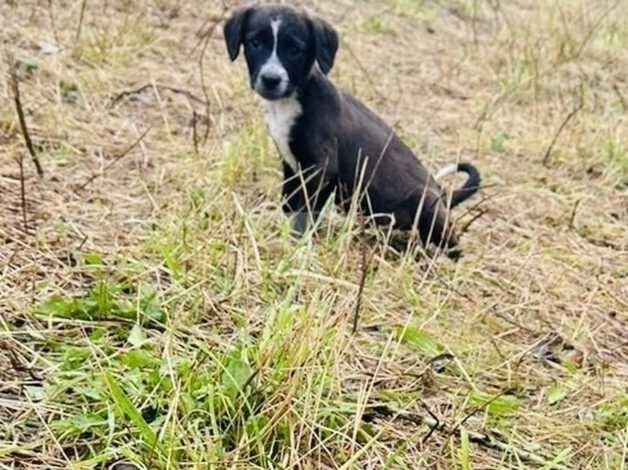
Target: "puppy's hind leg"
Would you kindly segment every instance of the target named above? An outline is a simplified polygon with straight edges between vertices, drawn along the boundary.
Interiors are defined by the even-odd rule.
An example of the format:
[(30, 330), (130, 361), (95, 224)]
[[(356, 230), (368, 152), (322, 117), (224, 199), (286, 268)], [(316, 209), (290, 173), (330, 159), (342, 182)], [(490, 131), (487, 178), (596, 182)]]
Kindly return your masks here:
[(401, 223), (398, 228), (417, 231), (422, 243), (426, 246), (432, 244), (441, 249), (445, 250), (448, 256), (453, 259), (457, 259), (461, 256), (461, 252), (457, 248), (458, 242), (453, 225), (450, 219), (450, 215), (445, 206), (439, 198), (427, 197), (417, 194), (408, 199), (404, 205), (404, 209), (397, 218)]
[(432, 243), (445, 253), (451, 259), (455, 261), (461, 258), (462, 252), (458, 247), (458, 239), (454, 229), (454, 224), (450, 219), (451, 215), (444, 205), (439, 201), (433, 211), (428, 211), (424, 218), (424, 233), (427, 233), (427, 243)]

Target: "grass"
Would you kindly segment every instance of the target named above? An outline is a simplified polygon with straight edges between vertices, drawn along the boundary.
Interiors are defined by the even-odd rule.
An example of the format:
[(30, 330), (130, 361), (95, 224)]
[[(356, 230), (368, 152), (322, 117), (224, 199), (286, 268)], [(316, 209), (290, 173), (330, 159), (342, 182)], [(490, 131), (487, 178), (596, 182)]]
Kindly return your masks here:
[[(26, 119), (46, 175), (39, 180), (26, 153), (8, 85), (0, 88), (0, 468), (115, 468), (123, 461), (141, 468), (625, 468), (628, 454), (628, 281), (627, 39), (628, 9), (623, 1), (411, 1), (315, 2), (315, 9), (339, 28), (343, 39), (333, 79), (359, 96), (392, 124), (432, 170), (460, 156), (479, 165), (487, 186), (471, 203), (455, 212), (460, 228), (481, 213), (461, 239), (465, 255), (458, 263), (429, 256), (420, 248), (398, 254), (382, 234), (361, 235), (358, 221), (328, 210), (315, 235), (295, 244), (280, 208), (280, 163), (246, 79), (243, 63), (229, 64), (218, 28), (211, 27), (223, 14), (219, 1), (84, 2), (50, 1), (4, 2), (0, 7), (2, 47), (17, 58)], [(199, 64), (204, 31), (211, 31), (200, 78)], [(19, 159), (23, 157), (25, 205), (21, 199)], [(56, 53), (43, 54), (42, 41), (61, 46)], [(582, 107), (557, 135), (562, 123), (581, 102)], [(357, 331), (352, 330), (360, 290), (361, 298)], [(148, 84), (141, 92), (115, 97)]]

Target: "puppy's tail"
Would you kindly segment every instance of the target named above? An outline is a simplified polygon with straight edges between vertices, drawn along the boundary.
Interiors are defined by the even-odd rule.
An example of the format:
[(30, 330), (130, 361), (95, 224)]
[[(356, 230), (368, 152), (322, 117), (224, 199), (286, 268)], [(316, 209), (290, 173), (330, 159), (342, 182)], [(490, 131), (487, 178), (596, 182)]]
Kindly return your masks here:
[(453, 208), (469, 198), (477, 192), (480, 186), (481, 180), (480, 174), (476, 167), (469, 163), (453, 163), (455, 164), (450, 164), (441, 169), (434, 177), (437, 181), (451, 174), (459, 172), (464, 172), (469, 176), (461, 188), (453, 191), (451, 197), (450, 208)]

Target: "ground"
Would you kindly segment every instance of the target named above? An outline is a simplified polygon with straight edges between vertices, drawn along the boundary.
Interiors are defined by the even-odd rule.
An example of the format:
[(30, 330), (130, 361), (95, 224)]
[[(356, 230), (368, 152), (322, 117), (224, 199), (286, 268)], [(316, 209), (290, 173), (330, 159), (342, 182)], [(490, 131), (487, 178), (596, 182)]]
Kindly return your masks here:
[[(321, 0), (303, 3), (338, 27), (342, 40), (332, 78), (386, 118), (432, 171), (456, 159), (473, 161), (483, 172), (484, 186), (476, 198), (454, 212), (464, 255), (457, 263), (420, 247), (398, 253), (381, 234), (364, 233), (358, 220), (329, 211), (315, 235), (295, 244), (280, 208), (280, 164), (241, 62), (229, 63), (221, 35), (221, 21), (235, 2), (173, 0), (23, 1), (0, 3), (1, 76), (0, 93), (0, 468), (54, 469), (59, 468), (169, 468), (626, 468), (628, 449), (628, 3), (621, 0)], [(38, 177), (19, 122), (10, 70), (18, 81), (22, 112), (44, 177)]]

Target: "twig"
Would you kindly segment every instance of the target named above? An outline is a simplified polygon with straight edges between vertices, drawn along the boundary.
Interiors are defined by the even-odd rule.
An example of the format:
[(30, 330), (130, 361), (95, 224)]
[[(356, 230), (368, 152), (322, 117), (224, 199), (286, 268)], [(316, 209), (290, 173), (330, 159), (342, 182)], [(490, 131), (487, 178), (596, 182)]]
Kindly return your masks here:
[(0, 340), (0, 348), (8, 353), (7, 355), (12, 368), (17, 372), (27, 372), (33, 381), (40, 382), (44, 379), (33, 369), (27, 365), (24, 364), (12, 346), (7, 342)]
[(570, 229), (574, 229), (575, 225), (575, 219), (577, 212), (578, 208), (582, 201), (582, 199), (578, 199), (574, 204), (571, 214), (569, 223), (569, 227)]
[(223, 9), (220, 15), (214, 18), (213, 22), (206, 32), (204, 37), (201, 39), (202, 43), (202, 47), (198, 63), (201, 86), (205, 99), (205, 113), (207, 117), (207, 121), (205, 131), (203, 138), (203, 143), (206, 143), (209, 135), (211, 124), (210, 102), (206, 79), (204, 71), (204, 61), (207, 48), (208, 48), (209, 42), (215, 30), (224, 18), (226, 11), (226, 6), (223, 4)]
[[(547, 459), (530, 451), (515, 447), (510, 443), (505, 443), (497, 439), (486, 433), (482, 433), (473, 431), (467, 431), (470, 441), (479, 445), (502, 452), (515, 454), (518, 458), (548, 468), (550, 464)], [(445, 423), (441, 422), (429, 411), (430, 417), (426, 416), (394, 410), (386, 405), (377, 405), (373, 407), (373, 414), (378, 414), (394, 419), (402, 419), (417, 425), (423, 424), (430, 427), (429, 436), (436, 431), (441, 432), (450, 437), (451, 432)], [(553, 462), (552, 469), (566, 470), (565, 466)]]
[(123, 99), (127, 97), (132, 95), (139, 94), (148, 89), (152, 89), (156, 88), (166, 90), (176, 94), (180, 94), (185, 96), (189, 99), (203, 105), (207, 105), (206, 101), (196, 96), (189, 91), (170, 86), (150, 83), (151, 84), (146, 84), (134, 89), (124, 91), (115, 96), (110, 102), (108, 106), (110, 108), (114, 107), (118, 103)]
[(12, 91), (15, 106), (24, 140), (35, 166), (39, 177), (43, 177), (44, 173), (43, 169), (39, 160), (28, 129), (22, 104), (19, 86), (19, 82), (15, 67), (15, 61), (9, 57), (8, 61), (9, 71), (9, 87)]
[(352, 331), (354, 335), (357, 331), (360, 311), (362, 301), (363, 291), (365, 286), (366, 280), (368, 273), (370, 264), (373, 258), (375, 251), (375, 247), (371, 252), (370, 256), (367, 256), (367, 249), (365, 244), (363, 244), (362, 255), (362, 270), (361, 275), (353, 318), (353, 326)]
[(458, 236), (460, 237), (465, 234), (473, 223), (485, 215), (488, 211), (487, 211), (483, 209), (478, 209), (478, 212), (467, 222), (458, 230)]
[(466, 422), (474, 416), (480, 411), (485, 409), (494, 402), (501, 397), (506, 394), (507, 394), (513, 391), (508, 389), (499, 393), (493, 397), (489, 400), (480, 405), (473, 407), (471, 411), (464, 416), (456, 425), (454, 425), (448, 435), (451, 436), (457, 432)]
[(598, 29), (606, 18), (621, 4), (622, 0), (618, 0), (604, 11), (593, 25), (593, 26), (587, 33), (576, 51), (568, 60), (574, 60), (580, 57), (580, 56)]
[(24, 173), (23, 156), (21, 152), (19, 156), (16, 160), (19, 166), (20, 187), (21, 205), (23, 221), (24, 228), (24, 232), (27, 233), (28, 231), (28, 225), (26, 205), (26, 201), (25, 180)]
[[(496, 192), (485, 196), (472, 206), (471, 206), (455, 220), (462, 220), (466, 216), (484, 210), (482, 207), (485, 203), (495, 198), (500, 194)], [(494, 185), (490, 185), (490, 187), (496, 187), (500, 186), (496, 184)]]
[[(198, 40), (187, 55), (188, 58), (194, 54), (199, 47), (203, 46), (204, 42), (206, 41), (207, 37), (212, 35), (214, 30), (214, 22), (219, 23), (223, 20), (224, 16), (224, 10), (222, 15), (213, 16), (209, 16), (202, 24), (198, 29), (194, 36), (198, 38)], [(229, 9), (227, 5), (223, 5), (223, 10)]]
[(441, 422), (438, 418), (422, 400), (421, 404), (428, 413), (434, 422), (434, 424), (430, 425), (430, 429), (426, 436), (422, 439), (422, 443), (424, 446), (438, 428), (441, 427)]
[(198, 121), (198, 113), (195, 112), (197, 111), (193, 111), (192, 121), (193, 141), (195, 155), (198, 159), (199, 154), (199, 150), (198, 131), (197, 127)]
[(613, 84), (613, 89), (617, 95), (620, 101), (624, 112), (628, 110), (628, 105), (626, 100), (619, 88), (617, 84)]
[(89, 237), (88, 235), (84, 235), (77, 249), (77, 251), (81, 251), (89, 239)]
[(75, 41), (78, 42), (80, 38), (82, 30), (83, 20), (84, 22), (84, 16), (86, 9), (87, 4), (87, 0), (83, 0), (81, 4), (80, 14), (79, 17), (79, 21), (75, 38)]
[(149, 132), (150, 132), (151, 128), (149, 128), (143, 132), (141, 136), (121, 154), (113, 159), (111, 162), (106, 165), (101, 173), (92, 175), (91, 177), (86, 180), (83, 184), (78, 187), (78, 190), (82, 190), (90, 184), (99, 177), (103, 175), (109, 169), (119, 161), (129, 154), (130, 152), (140, 144)]
[(579, 112), (583, 109), (584, 105), (584, 99), (581, 93), (579, 105), (571, 111), (564, 120), (558, 129), (546, 151), (542, 162), (544, 166), (548, 166), (550, 159), (551, 153), (559, 137), (564, 129), (567, 125), (576, 115)]

